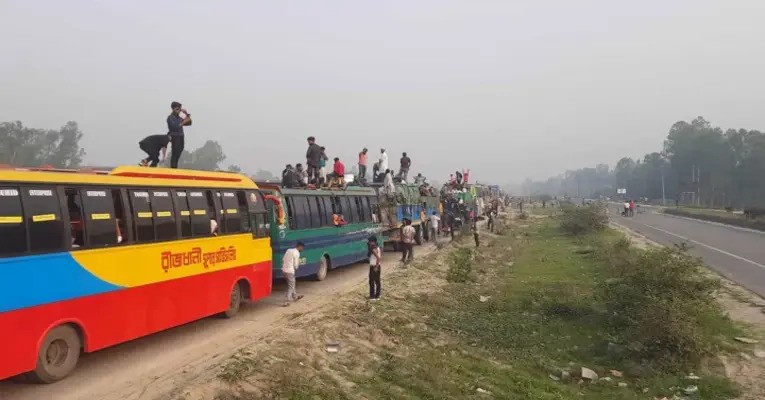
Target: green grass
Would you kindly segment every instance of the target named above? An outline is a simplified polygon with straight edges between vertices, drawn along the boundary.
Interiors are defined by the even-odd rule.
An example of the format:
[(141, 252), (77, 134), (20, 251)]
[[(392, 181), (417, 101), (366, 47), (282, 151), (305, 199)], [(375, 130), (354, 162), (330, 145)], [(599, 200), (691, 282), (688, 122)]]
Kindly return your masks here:
[[(445, 399), (488, 398), (477, 389), (491, 392), (491, 398), (544, 400), (573, 399), (648, 399), (681, 394), (678, 389), (694, 384), (700, 389), (693, 399), (730, 399), (738, 392), (727, 379), (702, 370), (692, 371), (703, 378), (698, 381), (687, 381), (684, 373), (664, 373), (634, 361), (615, 357), (607, 327), (608, 317), (596, 295), (597, 284), (608, 278), (608, 270), (597, 247), (621, 239), (620, 235), (610, 229), (588, 236), (573, 237), (560, 232), (556, 218), (534, 219), (528, 228), (514, 231), (514, 235), (500, 236), (475, 254), (469, 279), (446, 283), (447, 271), (433, 272), (432, 279), (441, 281), (445, 289), (426, 295), (390, 296), (372, 308), (366, 303), (345, 311), (361, 326), (378, 328), (396, 345), (367, 349), (368, 354), (352, 359), (330, 359), (318, 373), (319, 379), (310, 380), (291, 370), (271, 371), (270, 378), (279, 383), (266, 397), (292, 399), (352, 398), (383, 399)], [(582, 366), (592, 369), (601, 377), (607, 377), (612, 369), (623, 371), (624, 377), (590, 384), (575, 378), (567, 382), (555, 381), (548, 376)], [(221, 378), (228, 381), (243, 380), (252, 367), (245, 365), (257, 359), (248, 357), (232, 360), (230, 369), (224, 368)], [(455, 249), (446, 257), (447, 261), (463, 263), (466, 250)], [(220, 398), (242, 400), (254, 398), (241, 393)], [(429, 264), (421, 260), (413, 265), (418, 272), (425, 271)], [(628, 384), (626, 388), (617, 386), (620, 381)], [(491, 296), (481, 303), (480, 296)], [(346, 332), (349, 337), (358, 333)]]

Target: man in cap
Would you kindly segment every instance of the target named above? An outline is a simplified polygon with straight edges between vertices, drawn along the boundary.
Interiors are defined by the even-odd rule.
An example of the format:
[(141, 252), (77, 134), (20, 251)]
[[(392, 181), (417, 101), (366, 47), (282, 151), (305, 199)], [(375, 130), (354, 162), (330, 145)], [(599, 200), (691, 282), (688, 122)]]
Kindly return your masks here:
[(177, 168), (179, 160), (184, 149), (185, 144), (185, 140), (183, 127), (192, 125), (191, 115), (183, 108), (181, 103), (174, 101), (171, 104), (172, 113), (167, 117), (168, 135), (170, 135), (170, 142), (172, 146), (171, 161), (171, 168)]

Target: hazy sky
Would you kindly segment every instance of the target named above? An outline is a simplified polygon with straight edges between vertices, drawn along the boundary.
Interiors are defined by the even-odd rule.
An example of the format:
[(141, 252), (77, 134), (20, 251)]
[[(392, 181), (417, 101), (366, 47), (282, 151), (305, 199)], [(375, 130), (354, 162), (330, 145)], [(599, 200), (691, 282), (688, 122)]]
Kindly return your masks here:
[(375, 155), (384, 145), (394, 161), (406, 150), (414, 160), (412, 170), (442, 181), (457, 168), (471, 168), (476, 179), (500, 183), (547, 177), (567, 169), (607, 162), (612, 164), (623, 155), (638, 156), (659, 149), (669, 127), (676, 121), (702, 115), (717, 126), (765, 130), (765, 0), (570, 1), (482, 1), (478, 0), (300, 1), (168, 1), (0, 0), (0, 121), (19, 120), (32, 127), (57, 128), (69, 120), (77, 120), (85, 134), (86, 161), (91, 164), (134, 163), (143, 156), (136, 143), (147, 134), (165, 133), (170, 101), (182, 101), (194, 117), (194, 126), (187, 130), (187, 149), (193, 149), (209, 138), (220, 141), (228, 157), (224, 164), (237, 163), (252, 173), (260, 167), (277, 172), (287, 163), (304, 162), (307, 135), (314, 135), (330, 154), (354, 165), (357, 152), (366, 145)]

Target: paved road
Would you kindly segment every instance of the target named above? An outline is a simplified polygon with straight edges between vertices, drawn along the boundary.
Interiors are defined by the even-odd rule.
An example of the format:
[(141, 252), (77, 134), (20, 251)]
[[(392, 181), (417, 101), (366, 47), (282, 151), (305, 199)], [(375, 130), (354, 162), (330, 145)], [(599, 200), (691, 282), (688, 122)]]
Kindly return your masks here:
[(615, 207), (611, 206), (610, 210), (612, 221), (639, 233), (659, 243), (667, 245), (684, 242), (692, 247), (691, 253), (701, 257), (710, 267), (724, 276), (765, 298), (765, 232), (751, 231), (723, 225), (665, 215), (651, 209), (629, 218), (621, 217)]

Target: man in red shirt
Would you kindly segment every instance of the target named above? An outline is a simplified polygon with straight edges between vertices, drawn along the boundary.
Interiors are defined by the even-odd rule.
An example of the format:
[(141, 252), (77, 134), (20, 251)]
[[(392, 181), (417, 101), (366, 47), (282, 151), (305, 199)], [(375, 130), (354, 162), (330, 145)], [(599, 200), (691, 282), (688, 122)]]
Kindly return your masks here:
[(343, 179), (345, 175), (345, 169), (344, 165), (337, 156), (336, 158), (335, 156), (334, 161), (333, 171), (329, 176), (332, 181), (337, 181), (335, 180), (339, 179), (344, 183)]

